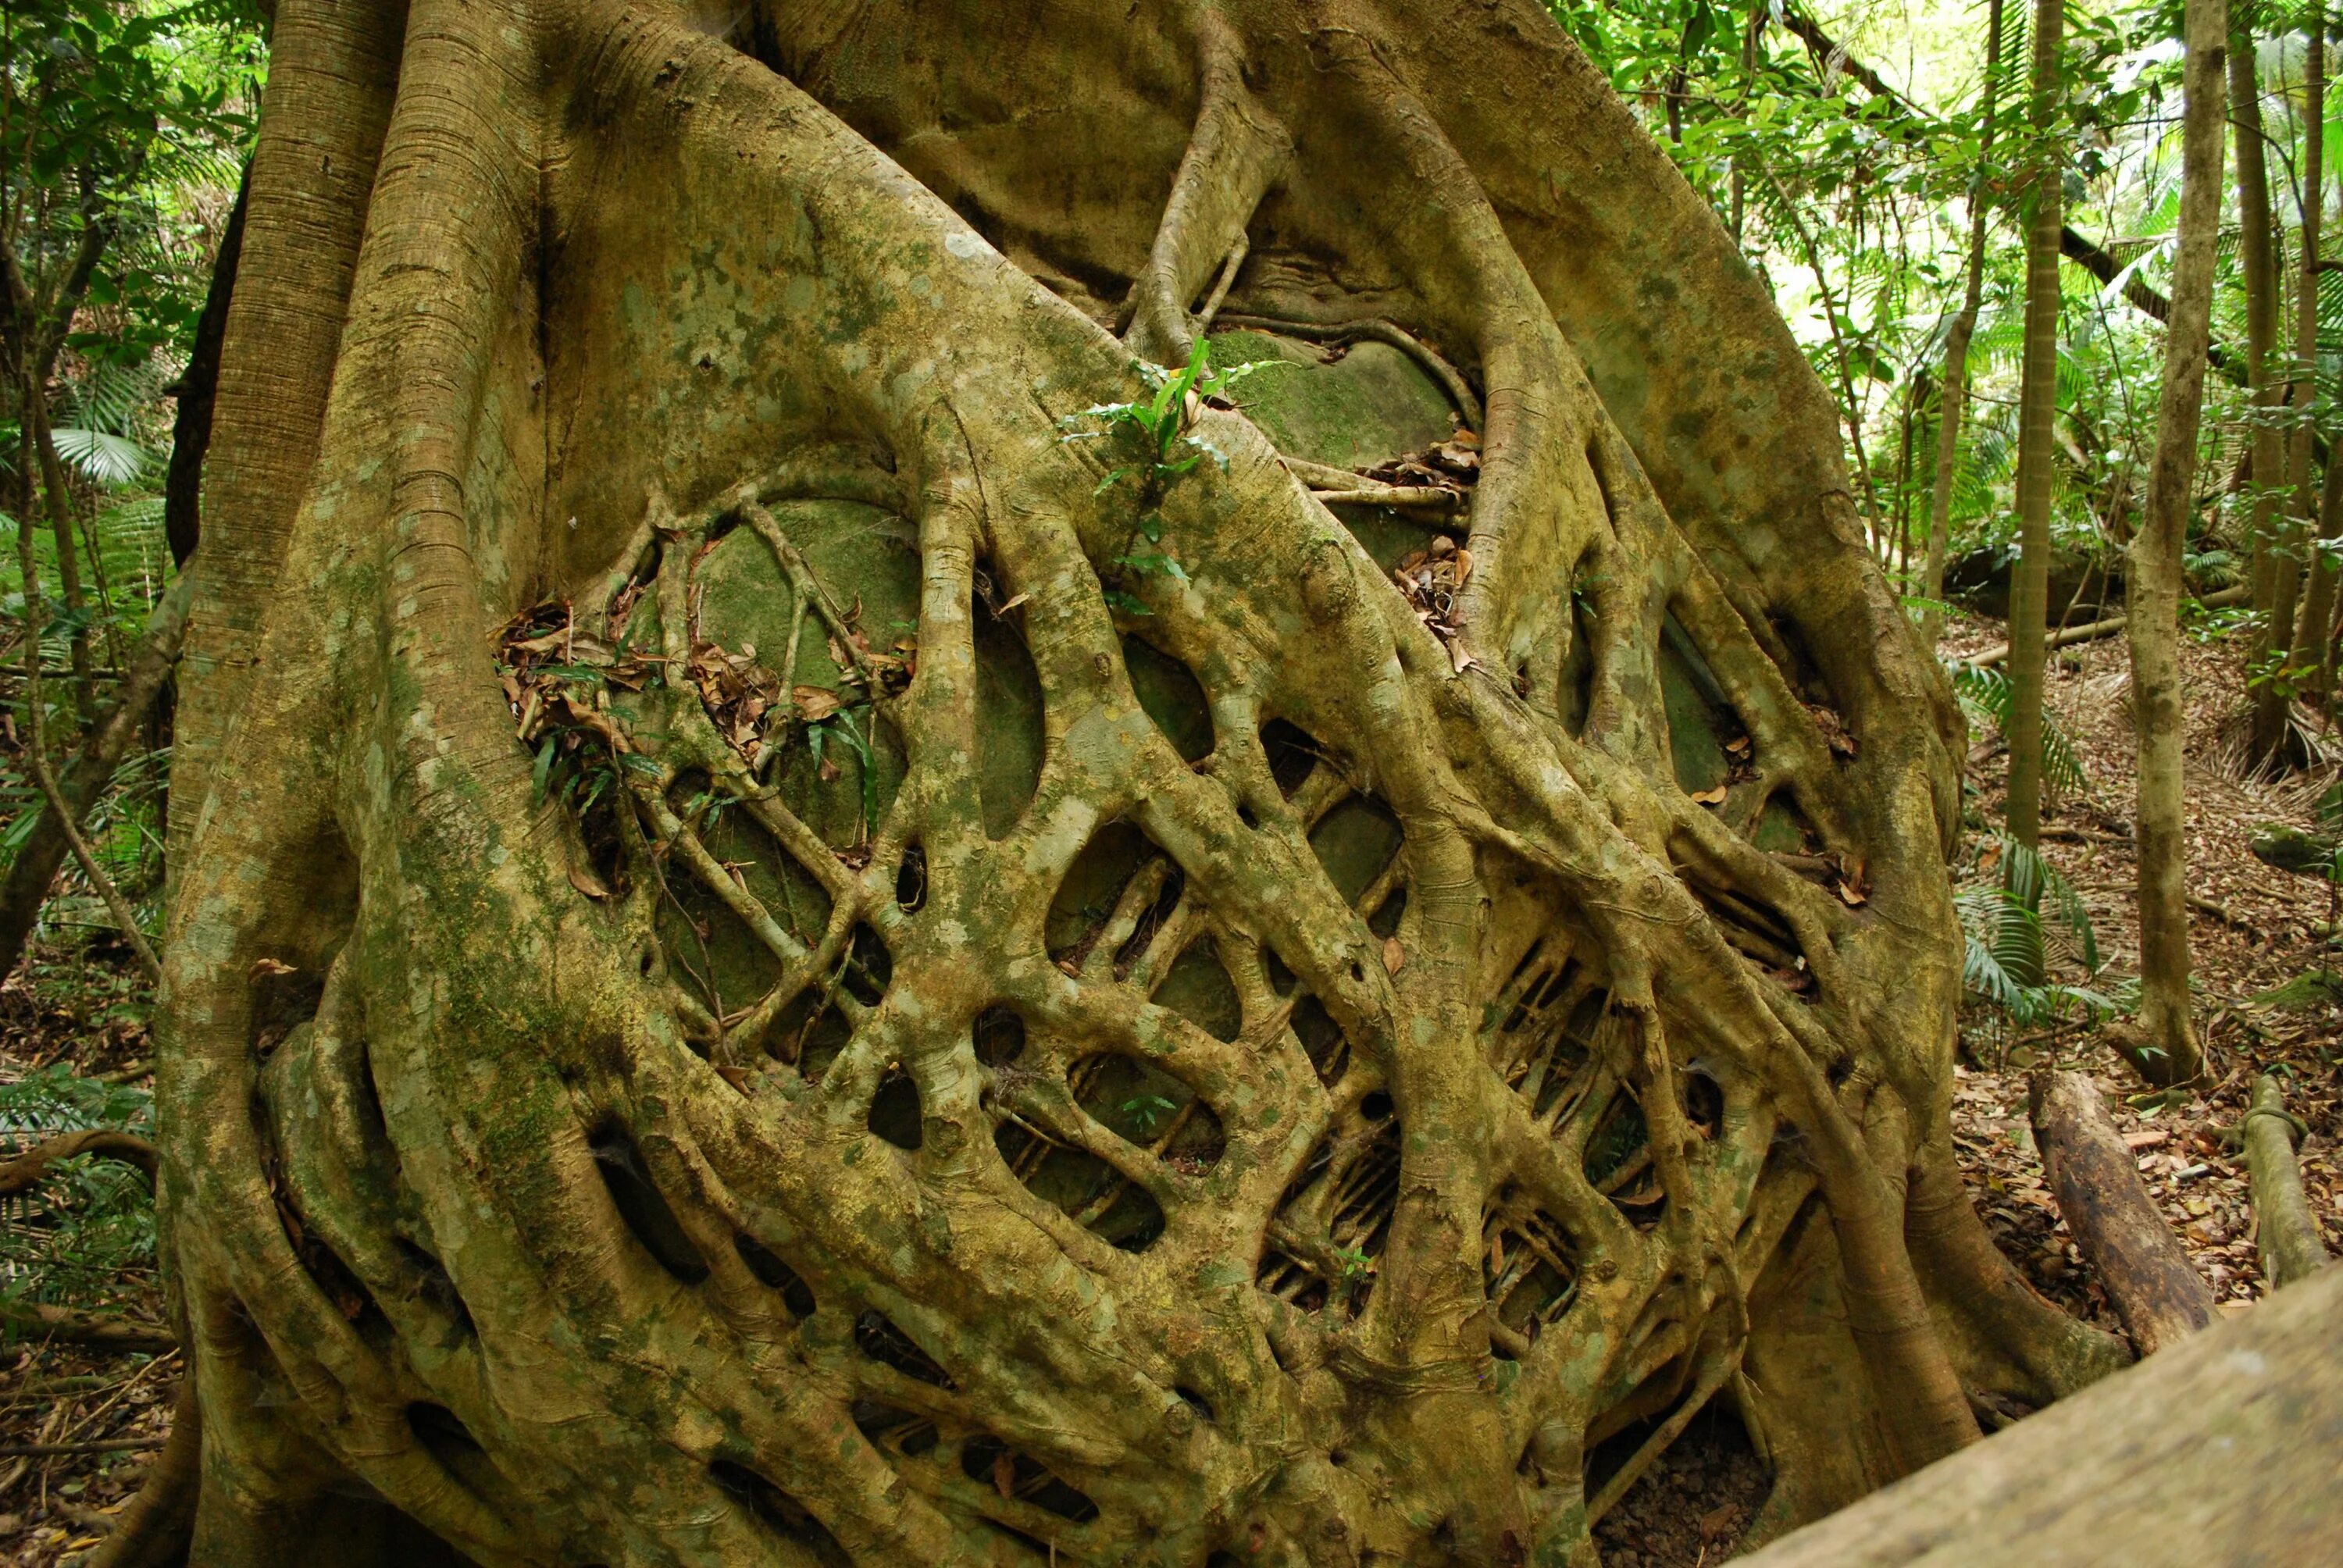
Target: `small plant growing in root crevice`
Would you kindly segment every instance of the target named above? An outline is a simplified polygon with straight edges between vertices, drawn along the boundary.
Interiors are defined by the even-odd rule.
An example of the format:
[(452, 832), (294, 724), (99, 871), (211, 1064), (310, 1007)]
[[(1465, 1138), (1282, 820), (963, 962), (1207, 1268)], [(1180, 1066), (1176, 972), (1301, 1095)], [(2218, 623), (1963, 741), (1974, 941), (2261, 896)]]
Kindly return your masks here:
[[(1160, 509), (1172, 484), (1208, 458), (1225, 469), (1228, 458), (1209, 442), (1188, 433), (1202, 406), (1232, 407), (1232, 396), (1238, 384), (1258, 371), (1283, 367), (1283, 360), (1252, 361), (1225, 367), (1212, 366), (1208, 339), (1199, 336), (1187, 363), (1174, 371), (1141, 358), (1131, 364), (1152, 392), (1146, 400), (1094, 405), (1061, 422), (1067, 430), (1061, 442), (1120, 438), (1135, 459), (1109, 469), (1092, 493), (1102, 496), (1128, 478), (1135, 478), (1138, 486), (1134, 523), (1111, 563), (1127, 582), (1159, 576), (1187, 582), (1188, 573), (1161, 546), (1165, 526)], [(1152, 614), (1146, 603), (1126, 588), (1110, 585), (1105, 597), (1112, 609), (1134, 617)]]

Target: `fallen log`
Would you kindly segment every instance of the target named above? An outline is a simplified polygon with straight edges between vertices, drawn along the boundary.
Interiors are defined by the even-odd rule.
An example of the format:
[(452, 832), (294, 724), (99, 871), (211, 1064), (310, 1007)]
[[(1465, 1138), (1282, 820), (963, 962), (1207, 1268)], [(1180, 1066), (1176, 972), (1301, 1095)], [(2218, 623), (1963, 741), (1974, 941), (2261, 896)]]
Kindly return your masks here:
[(2343, 1454), (2343, 1358), (2332, 1354), (2333, 1324), (2343, 1316), (2343, 1270), (2334, 1270), (1989, 1437), (1744, 1559), (1735, 1568), (1946, 1568), (2022, 1563), (2028, 1568), (2205, 1568), (2206, 1564), (2343, 1563), (2343, 1509), (2335, 1505), (2339, 1454)]
[(0, 1300), (0, 1320), (23, 1337), (60, 1340), (121, 1352), (166, 1352), (178, 1348), (176, 1337), (165, 1327), (53, 1305)]
[(2286, 1111), (2276, 1081), (2266, 1073), (2258, 1078), (2241, 1131), (2248, 1164), (2250, 1200), (2255, 1215), (2261, 1269), (2270, 1291), (2293, 1284), (2325, 1268), (2330, 1260), (2305, 1193), (2295, 1149), (2301, 1124)]
[(2094, 1086), (2079, 1073), (2052, 1072), (2034, 1080), (2031, 1106), (2033, 1126), (2054, 1196), (2078, 1247), (2091, 1259), (2135, 1346), (2144, 1357), (2207, 1326), (2215, 1315), (2211, 1290), (2194, 1267), (2140, 1179), (2134, 1155), (2117, 1132)]
[(152, 1144), (138, 1136), (111, 1129), (91, 1129), (66, 1133), (46, 1141), (0, 1163), (0, 1198), (14, 1195), (36, 1184), (45, 1176), (48, 1167), (56, 1161), (87, 1154), (107, 1157), (137, 1166), (152, 1184), (156, 1170), (156, 1153)]
[[(2121, 615), (2049, 633), (2046, 636), (2045, 648), (2054, 649), (2116, 635), (2123, 631), (2127, 620)], [(2241, 585), (2200, 597), (2196, 602), (2202, 608), (2224, 608), (2247, 603), (2251, 598), (2250, 585)], [(2010, 649), (2007, 642), (1986, 649), (1962, 661), (1969, 668), (1984, 668), (2006, 661)]]

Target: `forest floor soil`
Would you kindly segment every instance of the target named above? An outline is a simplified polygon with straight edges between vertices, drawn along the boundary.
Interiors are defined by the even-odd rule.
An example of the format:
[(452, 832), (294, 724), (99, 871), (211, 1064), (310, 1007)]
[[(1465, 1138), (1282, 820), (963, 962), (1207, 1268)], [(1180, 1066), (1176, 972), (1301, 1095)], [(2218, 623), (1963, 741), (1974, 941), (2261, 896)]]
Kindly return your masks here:
[[(2085, 1071), (2098, 1084), (2149, 1188), (2226, 1313), (2247, 1312), (2262, 1292), (2243, 1157), (2230, 1142), (2258, 1072), (2279, 1073), (2289, 1109), (2309, 1130), (2300, 1151), (2307, 1194), (2332, 1247), (2342, 1251), (2343, 949), (2329, 944), (2330, 891), (2326, 882), (2270, 870), (2249, 853), (2255, 829), (2272, 821), (2315, 827), (2315, 800), (2337, 778), (2335, 766), (2275, 782), (2242, 777), (2227, 739), (2245, 688), (2235, 638), (2185, 645), (2182, 663), (2188, 706), (2187, 807), (2198, 1016), (2209, 1061), (2207, 1082), (2194, 1091), (2151, 1095), (2082, 1018), (2020, 1030), (1979, 1003), (1965, 1008), (1953, 1112), (1957, 1148), (1973, 1198), (2002, 1247), (2043, 1295), (2082, 1320), (2121, 1332), (2090, 1262), (2075, 1247), (2046, 1186), (2026, 1117), (2028, 1076), (2053, 1066)], [(2054, 652), (2046, 702), (2085, 768), (2087, 786), (2046, 809), (2042, 851), (2087, 907), (2103, 964), (2086, 973), (2071, 943), (2058, 954), (2059, 980), (2116, 997), (2137, 972), (2128, 651), (2119, 638)], [(1768, 1479), (1735, 1420), (1718, 1408), (1704, 1413), (1595, 1530), (1608, 1568), (1704, 1568), (1729, 1560), (1765, 1499)], [(177, 1357), (110, 1357), (61, 1343), (0, 1343), (0, 1445), (161, 1442)], [(53, 951), (0, 988), (0, 1086), (60, 1060), (84, 1074), (134, 1074), (145, 1065), (147, 1036), (119, 954)], [(0, 1566), (29, 1568), (71, 1562), (98, 1542), (139, 1482), (152, 1449), (124, 1446), (105, 1452), (0, 1460)], [(1992, 874), (1986, 824), (1999, 821), (2007, 752), (1990, 730), (1972, 734), (1961, 881)], [(38, 1193), (11, 1201), (0, 1218), (10, 1260), (55, 1221)], [(160, 1292), (149, 1271), (101, 1302), (147, 1319), (161, 1315)], [(1942, 651), (1956, 658), (2003, 640), (1999, 623), (1962, 620), (1951, 627)], [(0, 1127), (0, 1154), (31, 1141), (39, 1130)], [(0, 1274), (0, 1292), (31, 1283)]]

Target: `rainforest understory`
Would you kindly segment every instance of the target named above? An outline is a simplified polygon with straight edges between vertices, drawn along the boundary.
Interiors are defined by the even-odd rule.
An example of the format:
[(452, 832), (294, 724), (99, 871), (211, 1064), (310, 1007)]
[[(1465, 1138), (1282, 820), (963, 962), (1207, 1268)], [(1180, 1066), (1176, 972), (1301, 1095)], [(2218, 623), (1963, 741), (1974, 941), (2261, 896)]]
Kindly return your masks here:
[(1556, 25), (1528, 0), (675, 6), (281, 2), (216, 412), (176, 747), (166, 991), (156, 1064), (164, 1252), (192, 1379), (168, 1457), (109, 1562), (525, 1563), (1593, 1564), (1591, 1526), (1704, 1407), (1730, 1408), (1775, 1477), (1761, 1534), (1811, 1518), (1976, 1438), (1976, 1411), (2046, 1404), (2129, 1356), (2038, 1298), (1996, 1250), (1960, 1185), (1948, 1131), (1960, 942), (1944, 869), (1960, 824), (1958, 712), (1861, 540), (1828, 398), (1719, 225)]

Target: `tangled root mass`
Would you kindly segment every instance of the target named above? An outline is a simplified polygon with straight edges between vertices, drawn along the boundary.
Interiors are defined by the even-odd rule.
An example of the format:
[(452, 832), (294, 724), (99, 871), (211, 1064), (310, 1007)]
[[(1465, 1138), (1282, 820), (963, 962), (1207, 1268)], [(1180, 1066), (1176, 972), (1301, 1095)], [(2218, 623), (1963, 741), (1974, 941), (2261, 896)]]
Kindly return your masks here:
[(393, 1514), (475, 1563), (1588, 1563), (1591, 1524), (1712, 1399), (1730, 1402), (1775, 1471), (1775, 1523), (1818, 1511), (1974, 1437), (1973, 1395), (2045, 1401), (2106, 1369), (2112, 1351), (2048, 1312), (2000, 1264), (1951, 1175), (1946, 1103), (1957, 962), (1941, 865), (1957, 810), (1945, 695), (1859, 546), (1820, 389), (1713, 222), (1541, 11), (1524, 3), (1226, 4), (759, 6), (716, 24), (657, 4), (329, 5), (283, 0), (212, 475), (195, 680), (184, 719), (166, 1070), (167, 1240), (204, 1412), (196, 1562), (289, 1562)]

